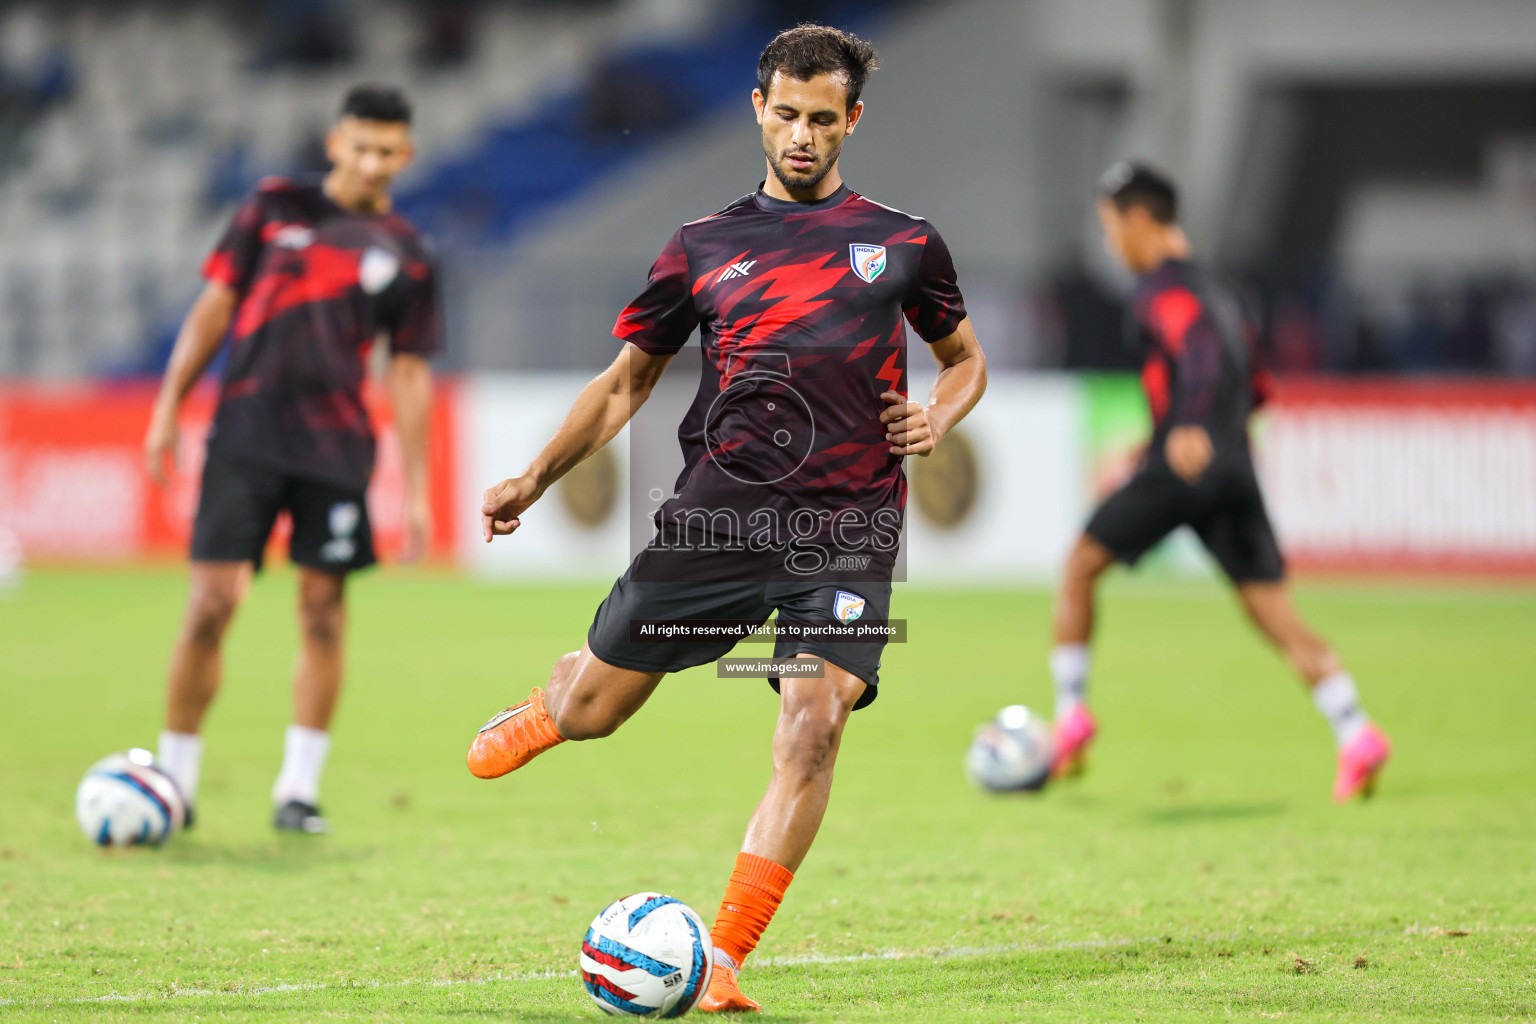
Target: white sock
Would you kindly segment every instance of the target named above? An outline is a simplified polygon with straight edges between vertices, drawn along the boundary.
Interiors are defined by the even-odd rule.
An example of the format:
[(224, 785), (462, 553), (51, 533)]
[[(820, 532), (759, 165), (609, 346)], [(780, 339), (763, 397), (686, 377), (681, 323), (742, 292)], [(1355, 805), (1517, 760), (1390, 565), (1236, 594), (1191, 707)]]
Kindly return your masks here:
[(285, 732), (284, 755), (282, 767), (273, 789), (273, 801), (279, 805), (296, 800), (313, 805), (318, 803), (319, 783), (331, 740), (327, 732), (298, 725), (290, 725)]
[(1087, 680), (1090, 663), (1089, 648), (1083, 644), (1062, 644), (1053, 648), (1049, 657), (1050, 670), (1054, 680), (1056, 700), (1055, 717), (1059, 719), (1062, 715), (1086, 701)]
[(1370, 720), (1361, 706), (1355, 683), (1349, 673), (1341, 670), (1329, 675), (1312, 688), (1312, 698), (1316, 707), (1328, 721), (1335, 734), (1338, 745), (1342, 747), (1350, 742)]
[(159, 734), (158, 747), (156, 759), (160, 765), (176, 783), (184, 798), (190, 803), (195, 802), (203, 745), (200, 735), (165, 730)]

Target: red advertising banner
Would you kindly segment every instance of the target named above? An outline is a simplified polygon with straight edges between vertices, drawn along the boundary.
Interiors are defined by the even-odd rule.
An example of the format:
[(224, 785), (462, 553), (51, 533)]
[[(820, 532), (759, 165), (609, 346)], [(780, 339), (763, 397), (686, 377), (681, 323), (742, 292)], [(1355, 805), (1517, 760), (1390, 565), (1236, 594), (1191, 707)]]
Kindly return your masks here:
[[(153, 383), (63, 385), (0, 385), (0, 529), (13, 534), (27, 558), (100, 561), (185, 554), (196, 504), (206, 435), (214, 405), (214, 390), (200, 390), (183, 405), (176, 474), (164, 492), (156, 487), (143, 470), (142, 443), (156, 389)], [(369, 508), (381, 556), (389, 559), (401, 545), (404, 489), (400, 450), (387, 403), (373, 388), (366, 395), (379, 440), (377, 464), (369, 493)], [(456, 514), (454, 504), (457, 463), (457, 389), (452, 381), (439, 383), (432, 418), (431, 470), (434, 519), (433, 554), (451, 555)]]
[(1260, 464), (1273, 519), (1290, 561), (1298, 567), (1331, 570), (1536, 575), (1536, 384), (1495, 382), (1284, 380), (1259, 435)]

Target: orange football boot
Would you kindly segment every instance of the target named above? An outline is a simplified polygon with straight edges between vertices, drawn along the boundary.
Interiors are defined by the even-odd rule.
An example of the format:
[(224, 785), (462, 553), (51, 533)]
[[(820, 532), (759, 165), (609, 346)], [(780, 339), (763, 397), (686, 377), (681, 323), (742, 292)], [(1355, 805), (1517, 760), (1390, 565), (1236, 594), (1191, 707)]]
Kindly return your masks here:
[(708, 988), (696, 1007), (700, 1012), (757, 1012), (761, 1010), (760, 1004), (746, 996), (739, 987), (736, 970), (716, 959)]
[(545, 707), (542, 688), (534, 688), (527, 701), (500, 712), (481, 727), (468, 750), (467, 763), (470, 771), (477, 777), (488, 779), (499, 777), (521, 767), (539, 754), (564, 741)]

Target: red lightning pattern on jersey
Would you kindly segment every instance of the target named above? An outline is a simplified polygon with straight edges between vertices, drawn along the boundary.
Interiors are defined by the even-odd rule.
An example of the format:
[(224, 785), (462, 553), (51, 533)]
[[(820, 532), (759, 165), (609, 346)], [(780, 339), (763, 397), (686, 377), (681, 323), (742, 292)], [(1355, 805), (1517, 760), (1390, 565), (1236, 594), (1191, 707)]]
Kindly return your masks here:
[(726, 368), (738, 369), (746, 365), (745, 356), (771, 338), (777, 337), (787, 328), (807, 321), (815, 311), (829, 304), (831, 300), (818, 298), (832, 289), (850, 271), (848, 267), (826, 267), (833, 256), (825, 255), (807, 262), (770, 268), (754, 279), (751, 284), (721, 304), (721, 313), (727, 316), (744, 292), (766, 284), (760, 300), (774, 302), (767, 309), (731, 324), (717, 336), (715, 359), (721, 374), (720, 389), (728, 387), (730, 374)]
[(209, 444), (210, 453), (260, 462), (297, 476), (360, 490), (367, 486), (374, 465), (375, 443), (362, 397), (368, 348), (377, 336), (388, 335), (391, 354), (434, 355), (440, 347), (441, 327), (432, 256), (416, 230), (396, 213), (379, 216), (351, 213), (328, 199), (317, 180), (266, 179), (240, 207), (204, 264), (204, 277), (235, 292), (237, 302), (222, 389)]
[(906, 395), (900, 386), (902, 375), (902, 368), (897, 363), (899, 351), (892, 351), (888, 355), (880, 370), (875, 375), (875, 379), (885, 382), (889, 384), (888, 390)]
[[(849, 510), (871, 525), (877, 514), (895, 512), (898, 524), (906, 493), (902, 457), (892, 453), (880, 415), (888, 406), (881, 393), (906, 394), (907, 324), (928, 344), (948, 338), (966, 317), (948, 248), (929, 222), (867, 200), (844, 187), (822, 201), (797, 203), (757, 194), (744, 197), (720, 212), (677, 229), (653, 265), (645, 289), (620, 315), (614, 334), (655, 356), (678, 353), (697, 329), (703, 356), (699, 390), (677, 433), (685, 466), (656, 520), (676, 523), (701, 510), (743, 523), (765, 509), (782, 521), (810, 509), (826, 524), (834, 512)], [(887, 252), (883, 268), (869, 280), (854, 272), (854, 252), (883, 246)]]

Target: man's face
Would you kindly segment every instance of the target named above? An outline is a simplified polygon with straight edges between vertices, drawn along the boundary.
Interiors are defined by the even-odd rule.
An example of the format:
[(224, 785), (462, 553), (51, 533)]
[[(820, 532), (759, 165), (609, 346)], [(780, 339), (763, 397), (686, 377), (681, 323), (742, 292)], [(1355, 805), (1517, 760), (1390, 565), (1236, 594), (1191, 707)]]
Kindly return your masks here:
[(1152, 268), (1147, 265), (1150, 260), (1150, 234), (1159, 227), (1145, 209), (1139, 206), (1131, 206), (1123, 211), (1108, 199), (1100, 199), (1097, 204), (1097, 213), (1104, 232), (1105, 247), (1108, 253), (1133, 273), (1142, 273)]
[(336, 174), (346, 192), (365, 202), (376, 203), (385, 196), (394, 178), (409, 165), (414, 155), (414, 146), (408, 125), (403, 123), (365, 120), (345, 115), (327, 136), (326, 151)]
[(823, 74), (806, 81), (786, 77), (781, 73), (775, 73), (766, 96), (759, 90), (754, 90), (753, 99), (762, 133), (762, 144), (769, 166), (782, 185), (791, 192), (813, 190), (835, 166), (845, 136), (852, 132), (862, 114), (863, 102), (855, 103), (851, 112), (847, 106), (847, 85), (841, 76)]

